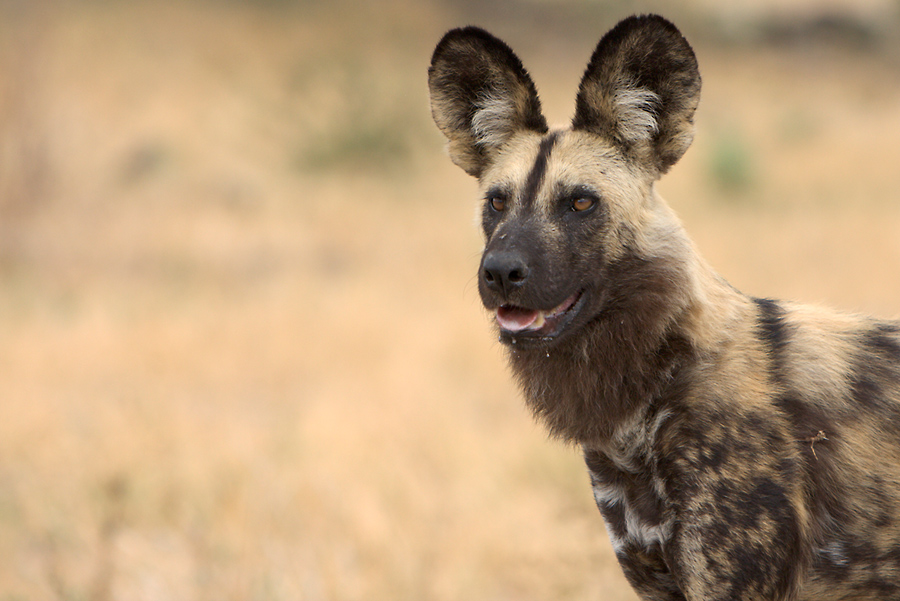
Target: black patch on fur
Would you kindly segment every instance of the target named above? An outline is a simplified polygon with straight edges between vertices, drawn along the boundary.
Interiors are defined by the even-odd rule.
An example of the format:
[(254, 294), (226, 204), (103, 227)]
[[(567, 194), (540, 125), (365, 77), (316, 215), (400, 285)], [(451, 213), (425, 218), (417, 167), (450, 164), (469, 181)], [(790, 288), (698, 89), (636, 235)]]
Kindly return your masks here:
[[(832, 443), (839, 437), (833, 426), (833, 421), (814, 405), (800, 400), (797, 394), (790, 392), (779, 396), (774, 399), (775, 406), (779, 408), (789, 419), (791, 423), (797, 431), (797, 435), (802, 438), (801, 442), (805, 443), (808, 452), (811, 444), (806, 439), (814, 437), (820, 431), (824, 432)], [(826, 447), (820, 446), (818, 450), (828, 453)]]
[[(600, 484), (614, 488), (623, 496), (626, 503), (643, 525), (656, 526), (660, 524), (663, 511), (663, 502), (654, 491), (651, 479), (651, 467), (647, 462), (645, 457), (631, 458), (644, 463), (641, 469), (633, 473), (620, 470), (601, 452), (590, 450), (585, 450), (585, 460), (591, 475), (592, 485)], [(604, 512), (604, 503), (598, 507)], [(616, 502), (616, 506), (622, 505)]]
[(625, 508), (621, 503), (605, 501), (598, 503), (598, 508), (611, 532), (614, 536), (620, 539), (624, 539), (627, 535), (627, 529), (625, 513)]
[(731, 452), (729, 444), (724, 441), (716, 441), (700, 449), (699, 459), (701, 466), (714, 472), (718, 472), (728, 458)]
[(544, 179), (549, 157), (553, 147), (559, 136), (559, 132), (554, 132), (544, 137), (541, 142), (539, 148), (538, 153), (532, 168), (526, 180), (522, 195), (522, 203), (527, 208), (533, 207), (536, 198)]
[(900, 343), (897, 339), (897, 324), (883, 323), (859, 334), (860, 355), (856, 357), (851, 375), (849, 400), (863, 408), (869, 413), (880, 418), (880, 427), (896, 436), (900, 436), (900, 407), (895, 398), (895, 392), (900, 386)]
[(634, 589), (645, 599), (672, 601), (684, 601), (685, 597), (678, 586), (663, 553), (657, 548), (645, 549), (635, 544), (627, 544), (623, 550), (617, 554), (618, 561), (627, 579)]
[(853, 376), (851, 384), (851, 398), (866, 409), (879, 414), (884, 398), (884, 393), (881, 385), (872, 375), (861, 370)]
[(858, 357), (850, 376), (849, 401), (858, 415), (871, 416), (878, 420), (878, 428), (895, 439), (900, 437), (900, 407), (895, 394), (900, 387), (900, 361), (894, 359), (889, 355), (893, 352), (889, 346), (885, 348), (887, 341), (874, 342), (869, 338), (869, 346), (862, 345), (868, 352)]
[[(801, 536), (796, 523), (796, 516), (783, 486), (771, 478), (759, 477), (746, 485), (741, 484), (747, 498), (743, 498), (734, 506), (739, 508), (737, 526), (740, 533), (732, 539), (728, 555), (732, 560), (731, 590), (725, 598), (732, 599), (751, 598), (763, 598), (782, 599), (792, 587), (799, 564)], [(764, 524), (767, 530), (774, 527), (774, 532), (761, 539), (744, 538), (758, 530)], [(770, 542), (777, 542), (778, 547), (772, 547)]]
[(897, 339), (898, 327), (894, 324), (880, 324), (874, 328), (865, 332), (861, 336), (861, 340), (864, 346), (869, 350), (875, 353), (879, 358), (895, 363), (900, 364), (900, 340)]
[(859, 592), (875, 593), (877, 598), (886, 599), (896, 599), (898, 591), (900, 587), (893, 583), (877, 577), (873, 576), (860, 584), (858, 588)]
[(765, 346), (772, 363), (772, 378), (774, 383), (782, 384), (785, 378), (784, 369), (784, 351), (790, 340), (789, 329), (784, 319), (784, 311), (776, 301), (769, 299), (755, 298), (753, 299), (759, 310), (758, 332), (761, 340)]

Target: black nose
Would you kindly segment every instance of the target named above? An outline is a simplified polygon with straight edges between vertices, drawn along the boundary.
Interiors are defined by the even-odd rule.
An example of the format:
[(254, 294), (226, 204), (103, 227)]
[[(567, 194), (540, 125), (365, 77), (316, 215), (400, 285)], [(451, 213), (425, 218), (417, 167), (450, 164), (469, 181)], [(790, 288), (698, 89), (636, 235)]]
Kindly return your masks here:
[(529, 269), (523, 257), (517, 253), (506, 251), (488, 252), (482, 263), (482, 277), (485, 284), (488, 288), (496, 292), (502, 293), (504, 297), (508, 297), (515, 289), (521, 287), (527, 279), (529, 274)]

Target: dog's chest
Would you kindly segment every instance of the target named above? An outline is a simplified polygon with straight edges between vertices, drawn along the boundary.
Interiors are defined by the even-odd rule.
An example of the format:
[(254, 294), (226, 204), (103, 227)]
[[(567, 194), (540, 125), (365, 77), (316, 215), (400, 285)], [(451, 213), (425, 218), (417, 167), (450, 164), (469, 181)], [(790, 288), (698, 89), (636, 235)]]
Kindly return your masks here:
[(672, 520), (667, 517), (664, 482), (657, 476), (652, 460), (640, 451), (627, 455), (608, 455), (600, 451), (585, 449), (585, 458), (589, 471), (595, 501), (604, 518), (611, 541), (617, 554), (621, 554), (633, 549), (651, 550), (663, 548), (671, 536)]

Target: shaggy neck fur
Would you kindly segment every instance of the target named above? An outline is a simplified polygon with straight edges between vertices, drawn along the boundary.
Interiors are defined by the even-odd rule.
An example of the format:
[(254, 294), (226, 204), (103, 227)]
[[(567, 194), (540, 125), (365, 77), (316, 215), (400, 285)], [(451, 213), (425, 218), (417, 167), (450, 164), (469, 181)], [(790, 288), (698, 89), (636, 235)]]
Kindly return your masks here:
[[(657, 199), (660, 212), (667, 218), (659, 221), (672, 245), (665, 255), (650, 256), (634, 244), (624, 256), (606, 265), (601, 281), (606, 283), (602, 291), (601, 312), (580, 330), (549, 349), (510, 349), (510, 363), (523, 389), (528, 405), (555, 437), (593, 447), (605, 447), (619, 426), (640, 417), (651, 405), (673, 395), (682, 396), (687, 388), (690, 369), (699, 356), (698, 341), (690, 339), (688, 323), (705, 312), (698, 308), (704, 301), (704, 285), (717, 280), (701, 262), (677, 221), (661, 200)], [(695, 277), (698, 272), (711, 274), (702, 282)]]

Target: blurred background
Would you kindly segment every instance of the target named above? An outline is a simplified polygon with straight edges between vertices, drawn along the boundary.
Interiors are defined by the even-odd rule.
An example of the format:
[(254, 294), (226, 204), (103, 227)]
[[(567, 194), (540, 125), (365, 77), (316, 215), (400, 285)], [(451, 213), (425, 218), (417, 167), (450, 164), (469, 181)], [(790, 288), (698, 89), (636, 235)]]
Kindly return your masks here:
[(433, 46), (446, 29), (470, 23), (486, 27), (515, 48), (537, 82), (551, 124), (568, 121), (581, 73), (599, 37), (625, 15), (657, 10), (675, 21), (695, 46), (704, 80), (695, 145), (659, 186), (709, 261), (737, 287), (755, 295), (790, 298), (895, 317), (900, 311), (900, 4), (895, 0), (684, 1), (462, 0), (145, 0), (0, 0), (0, 600), (554, 601), (575, 599), (634, 600), (614, 560), (578, 451), (551, 440), (532, 422), (509, 377), (473, 282), (481, 243), (475, 223), (477, 184), (448, 161), (428, 108), (426, 71)]

